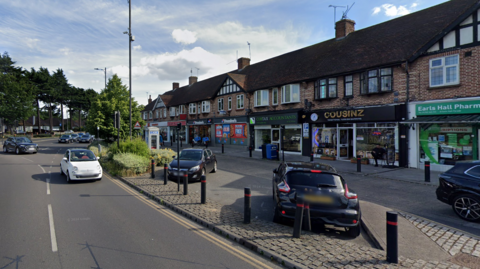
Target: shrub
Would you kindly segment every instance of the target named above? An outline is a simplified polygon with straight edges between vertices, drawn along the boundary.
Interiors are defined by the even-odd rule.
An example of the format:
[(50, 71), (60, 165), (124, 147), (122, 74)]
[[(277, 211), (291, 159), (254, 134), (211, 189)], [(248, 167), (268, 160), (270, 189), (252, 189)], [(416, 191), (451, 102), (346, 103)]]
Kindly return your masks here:
[(123, 176), (130, 176), (139, 174), (147, 172), (149, 168), (150, 161), (148, 158), (140, 156), (130, 153), (120, 153), (113, 156), (113, 161), (115, 165), (116, 170)]
[[(88, 147), (88, 149), (95, 153), (96, 156), (99, 156), (103, 158), (107, 158), (109, 154), (109, 144), (103, 141), (93, 141)], [(102, 150), (103, 151), (99, 152), (98, 147), (99, 143), (101, 146)]]
[(120, 146), (118, 147), (117, 143), (112, 143), (110, 147), (109, 148), (109, 154), (116, 155), (120, 153), (130, 153), (148, 158), (150, 157), (150, 151), (147, 144), (140, 138), (136, 138), (132, 140), (120, 141)]
[(168, 164), (173, 160), (173, 156), (177, 153), (170, 149), (153, 149), (155, 150), (151, 150), (151, 157), (154, 157), (157, 166), (163, 166), (164, 164)]

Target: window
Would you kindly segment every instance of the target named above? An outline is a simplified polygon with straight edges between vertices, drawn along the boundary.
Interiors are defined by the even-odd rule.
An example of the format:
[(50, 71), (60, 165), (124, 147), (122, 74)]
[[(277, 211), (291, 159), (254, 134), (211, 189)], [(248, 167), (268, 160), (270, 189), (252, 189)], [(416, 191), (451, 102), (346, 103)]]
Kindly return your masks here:
[(163, 117), (166, 118), (167, 116), (167, 110), (165, 107), (163, 110)]
[(174, 117), (175, 115), (175, 109), (176, 111), (175, 107), (170, 107), (170, 112), (169, 110), (170, 114), (169, 112), (170, 116), (170, 117)]
[(147, 112), (144, 112), (143, 114), (143, 118), (144, 120), (148, 119), (148, 115)]
[(228, 110), (232, 110), (232, 97), (228, 97)]
[(392, 75), (392, 68), (384, 68), (382, 69), (370, 70), (361, 74), (360, 77), (360, 94), (366, 94), (384, 92), (388, 92), (392, 91), (392, 84), (393, 80)]
[(179, 114), (179, 107), (175, 108), (175, 115), (178, 116)]
[(315, 86), (315, 99), (320, 99), (333, 98), (337, 97), (337, 79), (335, 78), (330, 78), (326, 79), (320, 79), (316, 81)]
[(268, 90), (258, 90), (260, 91), (256, 91), (254, 95), (254, 101), (255, 107), (266, 106), (270, 105), (269, 104), (268, 95)]
[(202, 101), (202, 110), (201, 108), (202, 113), (209, 113), (210, 111), (210, 101)]
[(180, 108), (180, 114), (186, 114), (185, 107), (185, 105), (181, 105)]
[(243, 95), (238, 95), (237, 98), (237, 107), (235, 108), (239, 109), (243, 109), (244, 107), (244, 95), (242, 94)]
[(278, 88), (274, 88), (272, 91), (272, 105), (278, 105)]
[(344, 96), (353, 96), (353, 76), (351, 75), (347, 76), (346, 75), (344, 79), (345, 87), (345, 91)]
[(151, 112), (149, 112), (149, 119), (152, 119), (153, 117), (153, 113)]
[(157, 116), (154, 118), (158, 119), (159, 115), (158, 109), (155, 113), (157, 113), (155, 115)]
[(225, 82), (220, 90), (217, 94), (217, 96), (220, 95), (228, 94), (234, 92), (238, 92), (240, 91), (240, 87), (238, 87), (229, 77)]
[(195, 103), (191, 103), (190, 105), (189, 103), (189, 114), (196, 114), (196, 105)]
[(288, 85), (282, 86), (282, 103), (289, 103), (300, 102), (300, 89), (299, 84), (292, 84)]
[(459, 84), (459, 55), (454, 55), (452, 56), (448, 56), (439, 58), (431, 59), (430, 62), (430, 87)]
[(480, 178), (480, 166), (475, 166), (471, 168), (466, 171), (465, 170), (465, 174), (478, 178)]
[(219, 98), (221, 99), (218, 99), (218, 111), (223, 111), (224, 109), (224, 103), (223, 98)]

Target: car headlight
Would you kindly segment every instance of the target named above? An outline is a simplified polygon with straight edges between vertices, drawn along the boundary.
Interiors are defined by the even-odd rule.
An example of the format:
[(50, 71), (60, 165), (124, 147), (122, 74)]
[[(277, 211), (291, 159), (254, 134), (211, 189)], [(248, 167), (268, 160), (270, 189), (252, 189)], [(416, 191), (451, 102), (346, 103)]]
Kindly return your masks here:
[(195, 166), (189, 169), (190, 172), (195, 172), (199, 170), (200, 168), (200, 166), (198, 165), (196, 166)]
[(101, 166), (99, 165), (97, 165), (97, 170), (101, 171)]
[(73, 168), (73, 172), (78, 172), (78, 167), (74, 166)]

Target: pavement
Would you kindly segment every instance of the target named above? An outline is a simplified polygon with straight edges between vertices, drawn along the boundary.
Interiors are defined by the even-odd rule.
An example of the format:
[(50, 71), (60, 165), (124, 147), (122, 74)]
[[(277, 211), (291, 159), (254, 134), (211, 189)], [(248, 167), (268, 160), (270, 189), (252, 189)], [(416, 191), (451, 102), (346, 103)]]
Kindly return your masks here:
[[(394, 210), (369, 202), (361, 201), (362, 215), (362, 226), (376, 247), (359, 246), (353, 243), (338, 239), (329, 234), (315, 233), (302, 231), (302, 239), (293, 239), (292, 234), (292, 227), (262, 220), (254, 219), (251, 224), (243, 224), (243, 214), (217, 202), (207, 199), (207, 204), (200, 204), (200, 193), (194, 193), (184, 196), (181, 190), (177, 193), (177, 184), (173, 182), (163, 185), (163, 167), (157, 167), (156, 178), (151, 179), (149, 174), (127, 178), (119, 178), (140, 192), (216, 232), (221, 234), (289, 268), (480, 268), (480, 241), (478, 237), (441, 225), (437, 223), (398, 211), (398, 264), (388, 263), (386, 259), (386, 212)], [(348, 173), (391, 180), (396, 180), (416, 184), (438, 185), (439, 172), (431, 171), (431, 181), (426, 183), (424, 170), (404, 168), (385, 168), (372, 165), (363, 165), (358, 173), (356, 164), (349, 161), (316, 160), (315, 161), (331, 164), (341, 173)], [(246, 147), (225, 145), (223, 154), (220, 146), (209, 147), (217, 156), (222, 154), (245, 158), (250, 158)], [(293, 154), (285, 154), (285, 161), (301, 160), (309, 161), (310, 157)], [(261, 151), (253, 151), (251, 158), (261, 159)]]

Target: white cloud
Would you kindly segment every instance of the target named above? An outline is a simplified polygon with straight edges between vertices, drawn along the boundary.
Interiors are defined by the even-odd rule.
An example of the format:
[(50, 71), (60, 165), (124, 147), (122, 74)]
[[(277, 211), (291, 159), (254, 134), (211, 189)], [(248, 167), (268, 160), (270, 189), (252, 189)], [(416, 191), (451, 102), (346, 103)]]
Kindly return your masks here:
[(74, 72), (76, 71), (70, 70), (69, 69), (68, 74), (72, 75), (76, 73)]
[(58, 50), (60, 51), (60, 52), (66, 56), (68, 56), (70, 52), (70, 49), (68, 48), (63, 48)]
[(414, 11), (418, 4), (414, 3), (408, 8), (405, 6), (399, 5), (398, 7), (392, 4), (384, 4), (380, 6), (382, 7), (374, 7), (372, 15), (375, 15), (379, 13), (383, 10), (386, 16), (390, 17), (394, 17), (406, 15)]
[(197, 41), (196, 33), (194, 32), (189, 31), (189, 30), (176, 29), (172, 31), (172, 36), (176, 43), (181, 43), (186, 45), (194, 43)]
[(37, 44), (40, 40), (39, 39), (31, 38), (26, 38), (25, 40), (25, 44), (30, 48), (34, 49), (37, 48)]
[(138, 46), (133, 46), (133, 49), (136, 50), (141, 50), (142, 49), (141, 45), (136, 45)]
[(379, 7), (375, 7), (373, 10), (372, 16), (373, 15), (374, 15), (378, 14), (381, 10), (381, 8)]

